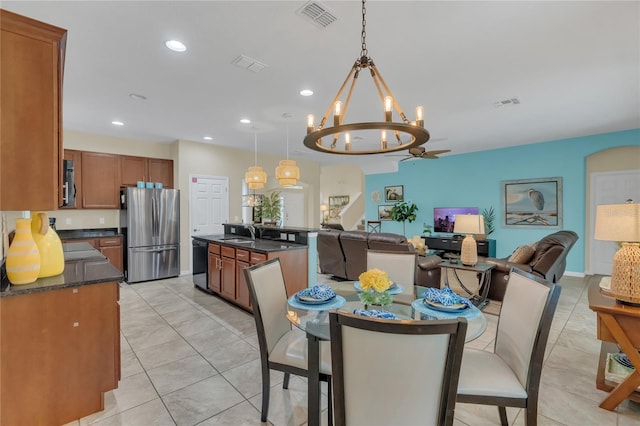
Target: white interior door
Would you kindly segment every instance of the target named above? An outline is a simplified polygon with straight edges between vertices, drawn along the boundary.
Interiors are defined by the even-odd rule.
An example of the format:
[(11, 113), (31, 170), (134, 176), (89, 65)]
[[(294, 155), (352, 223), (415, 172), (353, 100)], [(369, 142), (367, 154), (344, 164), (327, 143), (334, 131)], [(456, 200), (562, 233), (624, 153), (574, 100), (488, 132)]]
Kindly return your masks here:
[(611, 275), (613, 258), (618, 248), (616, 242), (594, 240), (593, 235), (595, 224), (596, 206), (603, 204), (623, 204), (628, 199), (632, 199), (635, 203), (640, 202), (640, 170), (634, 171), (609, 172), (593, 173), (591, 177), (591, 188), (590, 239), (590, 259), (589, 263), (592, 274)]
[(191, 236), (203, 235), (224, 234), (224, 229), (223, 224), (228, 223), (229, 211), (228, 177), (190, 176), (190, 212)]
[(282, 214), (283, 225), (289, 227), (305, 227), (305, 195), (301, 192), (281, 192), (281, 197), (283, 205)]

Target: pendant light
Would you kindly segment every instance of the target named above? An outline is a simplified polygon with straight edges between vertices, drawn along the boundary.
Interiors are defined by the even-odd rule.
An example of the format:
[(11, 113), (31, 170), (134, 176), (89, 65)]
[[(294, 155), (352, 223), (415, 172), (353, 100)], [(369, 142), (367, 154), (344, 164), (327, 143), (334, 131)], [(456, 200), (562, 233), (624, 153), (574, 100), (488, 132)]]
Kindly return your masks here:
[[(289, 144), (289, 129), (287, 124), (286, 135), (286, 160), (281, 160), (278, 167), (276, 169), (276, 177), (279, 181), (280, 186), (284, 187), (295, 186), (297, 181), (300, 177), (300, 171), (296, 164), (296, 160), (289, 160), (289, 150), (288, 152)], [(287, 114), (283, 114), (283, 116), (287, 116)]]
[(267, 176), (262, 167), (257, 166), (257, 132), (254, 132), (254, 145), (255, 149), (254, 158), (254, 166), (248, 168), (248, 170), (245, 174), (245, 181), (250, 189), (262, 189), (266, 182)]

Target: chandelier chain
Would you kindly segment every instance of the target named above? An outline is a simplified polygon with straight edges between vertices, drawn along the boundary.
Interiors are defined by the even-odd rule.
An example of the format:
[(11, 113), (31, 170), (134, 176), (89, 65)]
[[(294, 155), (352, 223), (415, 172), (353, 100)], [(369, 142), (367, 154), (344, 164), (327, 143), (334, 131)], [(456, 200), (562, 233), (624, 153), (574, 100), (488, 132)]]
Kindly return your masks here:
[(366, 44), (366, 12), (365, 1), (367, 0), (362, 0), (362, 20), (361, 43), (361, 58), (367, 57), (368, 53), (367, 47)]

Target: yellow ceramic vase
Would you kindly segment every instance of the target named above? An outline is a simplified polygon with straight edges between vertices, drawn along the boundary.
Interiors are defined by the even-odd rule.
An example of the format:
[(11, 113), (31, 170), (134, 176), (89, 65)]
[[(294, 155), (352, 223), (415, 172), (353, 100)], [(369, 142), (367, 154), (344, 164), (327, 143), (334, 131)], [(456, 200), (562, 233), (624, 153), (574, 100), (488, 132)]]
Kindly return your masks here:
[(31, 219), (20, 218), (16, 220), (16, 229), (14, 238), (7, 253), (6, 260), (6, 266), (7, 276), (10, 282), (15, 285), (19, 285), (32, 283), (37, 280), (40, 269), (40, 255), (36, 244), (32, 236), (31, 229)]
[(64, 255), (61, 241), (57, 234), (49, 225), (49, 219), (47, 214), (43, 212), (33, 212), (32, 215), (31, 229), (32, 235), (38, 249), (40, 257), (40, 271), (37, 278), (49, 277), (61, 274), (64, 269)]

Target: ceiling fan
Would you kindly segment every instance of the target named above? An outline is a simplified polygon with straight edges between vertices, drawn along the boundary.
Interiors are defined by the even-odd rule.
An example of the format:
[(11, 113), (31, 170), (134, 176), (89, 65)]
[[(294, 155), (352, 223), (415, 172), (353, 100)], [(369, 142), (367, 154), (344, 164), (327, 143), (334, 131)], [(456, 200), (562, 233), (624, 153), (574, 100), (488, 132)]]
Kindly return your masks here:
[(390, 154), (385, 156), (404, 156), (406, 157), (398, 161), (404, 161), (414, 159), (435, 159), (439, 158), (438, 155), (452, 151), (450, 150), (442, 150), (426, 151), (424, 147), (420, 146), (418, 147), (410, 148), (408, 151), (409, 155), (398, 155)]

